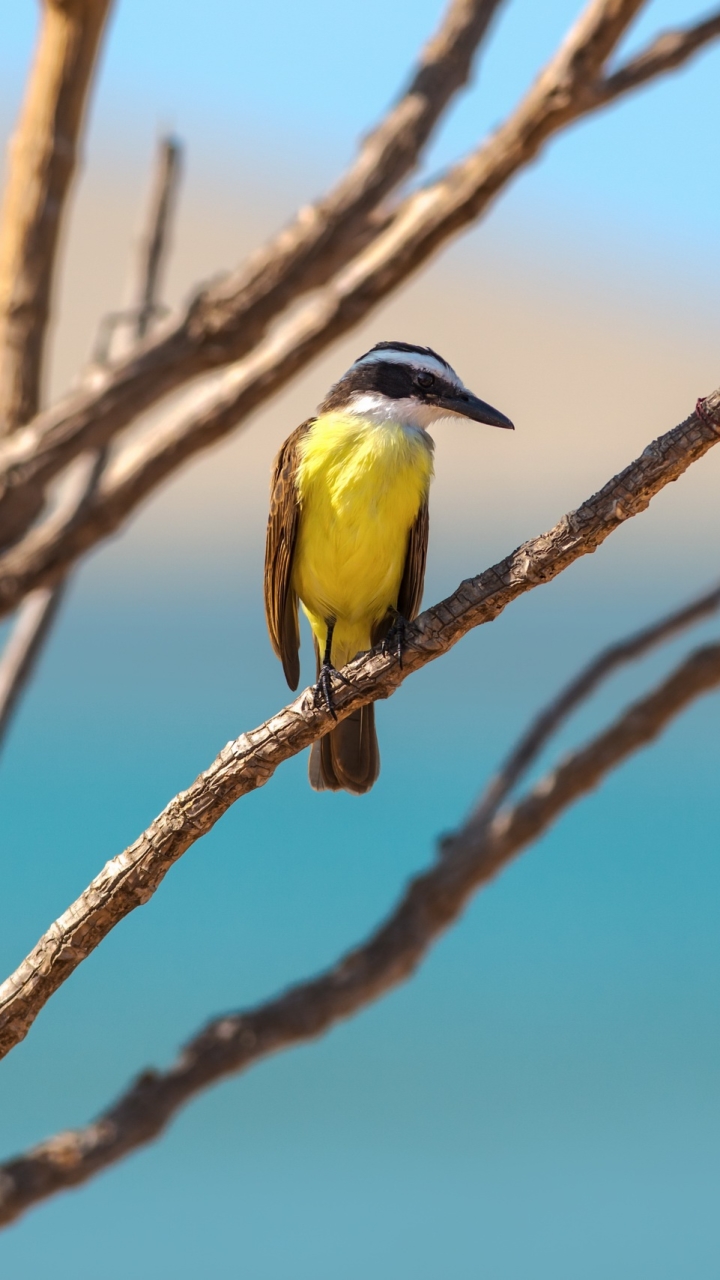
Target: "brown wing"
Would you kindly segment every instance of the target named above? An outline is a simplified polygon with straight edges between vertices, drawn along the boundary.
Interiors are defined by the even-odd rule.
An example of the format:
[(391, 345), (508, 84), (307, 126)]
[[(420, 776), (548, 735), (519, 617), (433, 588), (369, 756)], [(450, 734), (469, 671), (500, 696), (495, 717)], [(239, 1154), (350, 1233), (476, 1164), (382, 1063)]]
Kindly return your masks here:
[(266, 620), (273, 649), (282, 662), (285, 675), (291, 689), (297, 689), (300, 674), (299, 659), (300, 644), (297, 599), (291, 587), (292, 564), (297, 532), (299, 515), (295, 479), (298, 462), (298, 444), (315, 419), (309, 419), (291, 434), (280, 449), (274, 464), (271, 485), (271, 498), (266, 540), (264, 591)]
[(428, 546), (429, 524), (429, 514), (427, 497), (419, 510), (410, 531), (404, 570), (398, 597), (398, 611), (402, 617), (409, 621), (413, 620), (419, 612), (422, 598)]

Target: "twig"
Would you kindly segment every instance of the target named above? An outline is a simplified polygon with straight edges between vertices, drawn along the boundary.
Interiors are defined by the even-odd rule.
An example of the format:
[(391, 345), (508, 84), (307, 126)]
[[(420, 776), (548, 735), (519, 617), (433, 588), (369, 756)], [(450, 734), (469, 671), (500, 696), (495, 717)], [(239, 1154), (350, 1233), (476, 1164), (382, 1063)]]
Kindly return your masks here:
[(9, 433), (32, 418), (38, 411), (44, 349), (59, 233), (76, 162), (84, 112), (111, 0), (43, 0), (39, 40), (20, 120), (12, 143), (9, 176), (0, 219), (0, 435)]
[(609, 100), (641, 86), (657, 76), (682, 65), (699, 49), (720, 36), (720, 14), (716, 13), (706, 20), (688, 28), (668, 31), (662, 34), (644, 51), (613, 73), (608, 75), (602, 83), (601, 90)]
[(65, 581), (52, 588), (41, 588), (27, 597), (22, 606), (12, 632), (7, 641), (0, 660), (0, 750), (12, 716), (22, 692), (29, 681), (45, 639), (51, 628), (64, 594)]
[[(260, 727), (228, 743), (205, 772), (188, 789), (175, 797), (134, 843), (108, 864), (72, 906), (53, 924), (14, 973), (0, 986), (0, 1055), (4, 1055), (23, 1038), (45, 1002), (123, 917), (149, 900), (173, 864), (208, 831), (237, 799), (267, 782), (278, 766), (334, 727), (335, 720), (307, 691)], [(720, 389), (704, 401), (702, 415), (695, 412), (685, 422), (650, 444), (639, 458), (549, 532), (529, 542), (480, 576), (464, 581), (453, 595), (422, 614), (413, 625), (402, 668), (380, 649), (361, 656), (347, 666), (335, 692), (335, 715), (341, 720), (358, 707), (391, 694), (406, 677), (449, 650), (468, 630), (494, 619), (514, 598), (552, 579), (581, 556), (592, 552), (622, 523), (645, 509), (655, 494), (678, 477), (720, 440)]]
[(488, 785), (473, 814), (473, 822), (479, 827), (491, 821), (510, 793), (538, 758), (550, 739), (583, 701), (589, 698), (601, 683), (622, 666), (639, 658), (720, 609), (720, 587), (716, 587), (683, 607), (603, 650), (565, 686), (557, 697), (539, 713), (519, 740)]
[[(161, 479), (174, 464), (231, 430), (245, 414), (276, 392), (304, 365), (355, 324), (418, 268), (451, 236), (478, 217), (519, 170), (532, 161), (553, 134), (614, 97), (600, 74), (604, 62), (643, 0), (594, 0), (558, 52), (508, 121), (476, 151), (450, 171), (443, 179), (407, 198), (369, 246), (293, 321), (283, 327), (283, 338), (270, 338), (227, 377), (239, 389), (235, 397), (223, 387), (214, 405), (206, 400), (202, 413), (188, 420), (170, 443), (160, 466), (154, 455), (143, 483), (152, 488), (151, 471)], [(96, 445), (114, 436), (130, 419), (190, 377), (236, 358), (258, 341), (262, 327), (247, 317), (257, 315), (256, 302), (248, 303), (235, 277), (200, 293), (183, 318), (116, 368), (96, 393), (74, 396), (36, 420), (17, 439), (0, 448), (0, 512), (6, 541), (23, 529), (13, 514), (10, 499), (29, 484), (44, 483), (90, 443)], [(676, 60), (656, 60), (659, 70), (676, 65)], [(259, 368), (262, 374), (253, 382), (252, 373)], [(153, 441), (164, 448), (166, 436)], [(619, 83), (614, 96), (626, 90)]]
[[(28, 595), (21, 605), (16, 623), (0, 659), (0, 753), (6, 740), (7, 731), (23, 691), (30, 682), (67, 589), (68, 579), (65, 575), (51, 587), (42, 587)], [(121, 315), (131, 318), (135, 339), (142, 339), (158, 309), (158, 291), (167, 248), (180, 171), (182, 148), (177, 140), (166, 138), (159, 145), (147, 230), (141, 242), (137, 308)], [(65, 518), (73, 523), (81, 519), (95, 500), (108, 457), (108, 449), (104, 448), (96, 452), (84, 483), (80, 485), (77, 496), (63, 508)]]
[(657, 737), (694, 699), (720, 686), (720, 644), (695, 651), (655, 690), (624, 712), (613, 724), (544, 778), (533, 790), (479, 831), (473, 817), (441, 846), (442, 857), (431, 868), (411, 881), (393, 912), (368, 939), (324, 973), (255, 1008), (217, 1017), (186, 1043), (167, 1071), (145, 1070), (119, 1099), (85, 1128), (62, 1132), (0, 1167), (0, 1224), (9, 1224), (30, 1207), (57, 1192), (77, 1186), (159, 1136), (177, 1112), (196, 1095), (225, 1076), (244, 1070), (271, 1054), (315, 1038), (410, 977), (440, 935), (458, 919), (473, 894), (548, 829), (572, 803), (599, 785), (612, 769)]
[(176, 138), (168, 137), (161, 140), (158, 150), (154, 186), (151, 197), (147, 231), (140, 245), (138, 281), (138, 309), (134, 327), (135, 340), (143, 340), (158, 312), (162, 271), (166, 261), (172, 222), (174, 216), (182, 163), (182, 146)]

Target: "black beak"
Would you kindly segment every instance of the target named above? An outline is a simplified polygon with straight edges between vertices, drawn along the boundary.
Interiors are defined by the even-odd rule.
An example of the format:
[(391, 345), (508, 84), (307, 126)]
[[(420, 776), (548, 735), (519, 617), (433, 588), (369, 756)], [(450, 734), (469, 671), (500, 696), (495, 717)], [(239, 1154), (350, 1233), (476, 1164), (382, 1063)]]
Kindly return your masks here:
[(459, 392), (438, 397), (439, 407), (481, 423), (504, 429), (514, 430), (514, 424), (510, 419), (493, 407), (469, 392)]

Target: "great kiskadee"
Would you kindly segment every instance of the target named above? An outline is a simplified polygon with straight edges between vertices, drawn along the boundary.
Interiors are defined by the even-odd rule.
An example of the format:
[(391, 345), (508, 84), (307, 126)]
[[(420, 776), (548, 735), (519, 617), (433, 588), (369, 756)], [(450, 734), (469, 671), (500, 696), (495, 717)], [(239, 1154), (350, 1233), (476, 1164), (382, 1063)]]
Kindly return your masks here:
[[(402, 624), (418, 615), (422, 596), (428, 541), (428, 491), (433, 472), (433, 441), (427, 431), (440, 418), (460, 416), (497, 427), (514, 429), (508, 418), (469, 392), (449, 364), (431, 349), (400, 342), (381, 342), (359, 358), (332, 388), (314, 415), (287, 438), (274, 463), (265, 560), (265, 610), (271, 641), (291, 689), (296, 690), (300, 676), (298, 599), (308, 619), (314, 636), (317, 662), (316, 697), (322, 697), (332, 711), (332, 672), (393, 633), (393, 640), (402, 645)], [(309, 775), (312, 788), (367, 793), (377, 778), (380, 766), (372, 703), (351, 714), (311, 747)]]

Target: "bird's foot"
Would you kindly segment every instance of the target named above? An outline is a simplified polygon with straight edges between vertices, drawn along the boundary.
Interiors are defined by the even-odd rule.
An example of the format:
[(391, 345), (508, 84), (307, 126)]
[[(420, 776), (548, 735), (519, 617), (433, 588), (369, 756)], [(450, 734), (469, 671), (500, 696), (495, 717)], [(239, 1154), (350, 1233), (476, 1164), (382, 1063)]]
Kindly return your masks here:
[(323, 703), (335, 721), (337, 719), (334, 703), (334, 697), (332, 684), (333, 676), (349, 687), (350, 683), (329, 661), (323, 661), (318, 674), (318, 678), (313, 690), (313, 704), (316, 709)]
[(384, 656), (394, 654), (401, 669), (403, 665), (403, 650), (408, 642), (407, 633), (410, 624), (402, 615), (394, 611), (393, 621), (381, 644), (381, 650)]

